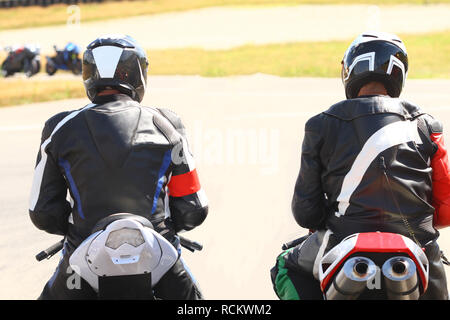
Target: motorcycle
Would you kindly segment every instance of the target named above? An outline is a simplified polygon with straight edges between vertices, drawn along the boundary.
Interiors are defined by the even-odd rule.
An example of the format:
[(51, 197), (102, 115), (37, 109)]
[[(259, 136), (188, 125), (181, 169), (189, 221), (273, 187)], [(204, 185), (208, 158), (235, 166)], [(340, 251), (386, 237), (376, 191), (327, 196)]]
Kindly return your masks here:
[(40, 60), (40, 49), (36, 46), (28, 45), (21, 47), (15, 48), (7, 47), (6, 50), (8, 54), (5, 60), (1, 66), (1, 73), (3, 77), (11, 76), (18, 72), (24, 72), (27, 77), (30, 77), (39, 72), (41, 67)]
[(322, 257), (319, 264), (319, 279), (322, 292), (327, 300), (369, 300), (373, 299), (396, 300), (416, 300), (427, 290), (429, 265), (428, 259), (420, 246), (410, 239), (399, 234), (380, 232), (371, 232), (353, 234), (343, 240)]
[(46, 71), (49, 76), (53, 75), (59, 70), (67, 70), (71, 71), (74, 75), (80, 75), (82, 71), (82, 63), (79, 57), (80, 50), (78, 46), (73, 43), (68, 43), (63, 50), (58, 50), (56, 46), (53, 47), (56, 53), (54, 57), (46, 56)]
[[(175, 263), (179, 257), (179, 253), (175, 246), (154, 230), (150, 221), (143, 217), (130, 214), (114, 214), (99, 221), (92, 231), (91, 235), (78, 246), (69, 258), (70, 267), (78, 276), (87, 281), (97, 293), (99, 299), (154, 299), (152, 289), (161, 278)], [(35, 256), (39, 262), (46, 258), (48, 259), (64, 247), (64, 239)], [(202, 250), (202, 245), (177, 235), (181, 245), (192, 252)]]

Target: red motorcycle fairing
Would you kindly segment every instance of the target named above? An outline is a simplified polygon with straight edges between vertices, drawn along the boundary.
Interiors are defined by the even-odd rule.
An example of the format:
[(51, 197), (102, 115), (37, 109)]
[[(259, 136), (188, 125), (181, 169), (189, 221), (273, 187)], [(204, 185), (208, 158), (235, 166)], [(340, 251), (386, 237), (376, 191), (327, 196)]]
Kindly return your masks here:
[(326, 292), (334, 277), (341, 266), (348, 258), (356, 253), (394, 253), (403, 254), (411, 258), (414, 262), (417, 268), (421, 282), (421, 294), (426, 291), (428, 284), (428, 260), (422, 249), (410, 239), (399, 234), (379, 232), (370, 232), (368, 233), (360, 233), (354, 234), (346, 238), (339, 244), (332, 249), (321, 259), (319, 267), (319, 278), (322, 292)]
[(16, 49), (12, 52), (17, 55), (18, 54), (24, 51), (25, 48), (24, 47), (20, 47)]

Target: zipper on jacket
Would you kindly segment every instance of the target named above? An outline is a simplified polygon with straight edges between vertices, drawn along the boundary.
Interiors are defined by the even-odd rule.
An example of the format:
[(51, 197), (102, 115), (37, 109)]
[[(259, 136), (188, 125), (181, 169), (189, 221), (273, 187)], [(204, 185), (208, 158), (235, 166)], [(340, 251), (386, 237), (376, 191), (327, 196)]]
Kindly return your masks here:
[(403, 213), (395, 195), (389, 178), (387, 174), (387, 167), (386, 165), (384, 156), (380, 156), (379, 159), (379, 163), (381, 168), (383, 172), (384, 177), (387, 183), (388, 190), (390, 191), (391, 196), (394, 203), (409, 234), (413, 241), (420, 247), (423, 247), (417, 239), (413, 230), (406, 217)]

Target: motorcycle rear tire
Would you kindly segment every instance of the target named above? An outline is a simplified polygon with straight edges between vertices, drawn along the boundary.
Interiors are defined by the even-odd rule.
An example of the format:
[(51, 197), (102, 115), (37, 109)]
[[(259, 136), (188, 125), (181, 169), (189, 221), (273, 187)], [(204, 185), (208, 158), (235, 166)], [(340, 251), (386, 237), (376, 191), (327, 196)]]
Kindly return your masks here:
[(76, 75), (80, 75), (82, 72), (82, 65), (80, 60), (77, 60), (72, 69), (72, 73)]
[(0, 71), (0, 75), (5, 78), (14, 74), (14, 72), (10, 72), (7, 68), (5, 68), (6, 63), (4, 62), (1, 67)]
[(11, 75), (7, 70), (1, 69), (0, 73), (2, 77), (6, 78), (7, 77)]
[(25, 71), (25, 75), (29, 78), (33, 76), (34, 75), (39, 72), (40, 68), (40, 62), (36, 60), (32, 60), (31, 62), (31, 66), (30, 66), (29, 70)]
[(57, 69), (52, 66), (48, 64), (46, 64), (46, 71), (49, 76), (51, 76), (55, 74), (57, 70)]
[(41, 64), (39, 60), (36, 60), (36, 72), (34, 73), (39, 73), (41, 69)]

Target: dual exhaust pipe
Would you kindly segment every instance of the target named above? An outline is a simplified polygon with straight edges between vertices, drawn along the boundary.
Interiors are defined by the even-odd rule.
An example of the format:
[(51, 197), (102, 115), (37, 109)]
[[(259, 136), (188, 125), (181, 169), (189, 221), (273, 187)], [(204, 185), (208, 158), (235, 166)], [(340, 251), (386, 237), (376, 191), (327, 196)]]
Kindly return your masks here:
[[(337, 275), (335, 276), (333, 281), (326, 293), (327, 300), (353, 300), (358, 298), (366, 288), (369, 288), (368, 284), (374, 280), (380, 270), (373, 261), (364, 257), (354, 257), (347, 260)], [(402, 256), (396, 256), (385, 261), (381, 269), (384, 280), (384, 286), (388, 299), (393, 300), (414, 300), (418, 299), (420, 295), (418, 277), (417, 278), (416, 266), (412, 259)]]

